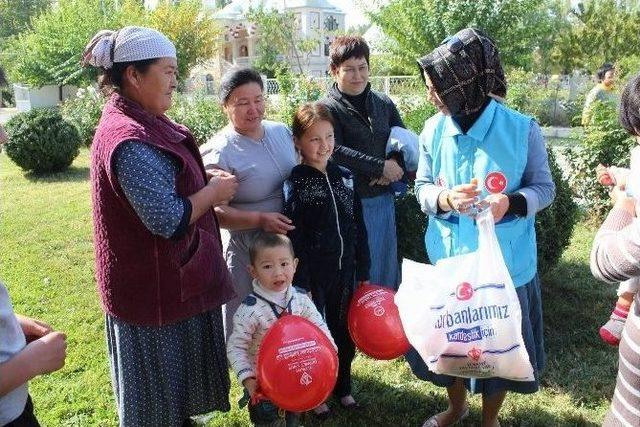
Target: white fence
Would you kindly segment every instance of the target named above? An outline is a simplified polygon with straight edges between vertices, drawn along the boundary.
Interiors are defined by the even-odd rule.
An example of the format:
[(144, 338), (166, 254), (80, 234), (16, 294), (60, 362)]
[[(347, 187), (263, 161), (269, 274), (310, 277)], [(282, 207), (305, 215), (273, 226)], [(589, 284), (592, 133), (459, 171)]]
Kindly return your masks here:
[[(371, 76), (370, 80), (372, 88), (377, 91), (383, 92), (389, 96), (417, 94), (423, 91), (423, 84), (418, 76)], [(277, 79), (266, 79), (266, 90), (268, 95), (273, 95), (278, 94), (280, 90)], [(329, 77), (312, 77), (311, 79), (321, 87), (325, 91), (333, 84), (333, 80)]]

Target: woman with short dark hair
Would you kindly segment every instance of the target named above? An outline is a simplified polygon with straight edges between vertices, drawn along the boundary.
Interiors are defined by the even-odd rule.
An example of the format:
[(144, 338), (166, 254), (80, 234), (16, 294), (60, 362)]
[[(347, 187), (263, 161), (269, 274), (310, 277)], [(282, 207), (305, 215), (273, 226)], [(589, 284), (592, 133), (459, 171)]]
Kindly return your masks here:
[(400, 180), (404, 174), (402, 156), (396, 152), (386, 156), (386, 147), (392, 126), (404, 127), (396, 106), (387, 95), (372, 90), (369, 81), (369, 47), (361, 36), (340, 36), (333, 41), (330, 48), (330, 72), (335, 82), (322, 102), (330, 111), (335, 120), (335, 149), (333, 157), (337, 163), (350, 169), (355, 174), (355, 188), (362, 201), (363, 213), (369, 238), (369, 247), (371, 259), (370, 282), (395, 289), (399, 286), (399, 276), (394, 197), (389, 184)]
[(172, 104), (172, 94), (176, 87), (177, 62), (175, 47), (167, 37), (152, 28), (126, 27), (118, 31), (101, 31), (87, 44), (82, 61), (101, 70), (100, 87), (110, 94), (96, 131), (91, 150), (91, 169), (96, 277), (106, 321), (106, 332), (112, 379), (121, 426), (191, 426), (190, 416), (218, 410), (228, 411), (230, 382), (227, 368), (221, 306), (233, 296), (230, 277), (224, 263), (219, 227), (212, 207), (225, 203), (233, 196), (237, 183), (233, 175), (207, 177), (194, 137), (188, 129), (171, 121), (165, 114)]
[(281, 214), (283, 204), (282, 185), (298, 161), (289, 129), (282, 123), (264, 120), (265, 106), (265, 96), (262, 78), (258, 72), (250, 68), (235, 67), (229, 70), (223, 77), (220, 84), (220, 102), (230, 122), (200, 148), (205, 166), (210, 174), (231, 173), (238, 178), (239, 184), (236, 194), (227, 205), (215, 207), (222, 226), (230, 231), (230, 239), (225, 255), (229, 271), (233, 279), (233, 285), (237, 296), (226, 304), (226, 323), (227, 335), (231, 332), (233, 316), (244, 299), (252, 290), (252, 279), (246, 267), (250, 265), (249, 248), (253, 239), (261, 230), (285, 234), (293, 228), (290, 219)]

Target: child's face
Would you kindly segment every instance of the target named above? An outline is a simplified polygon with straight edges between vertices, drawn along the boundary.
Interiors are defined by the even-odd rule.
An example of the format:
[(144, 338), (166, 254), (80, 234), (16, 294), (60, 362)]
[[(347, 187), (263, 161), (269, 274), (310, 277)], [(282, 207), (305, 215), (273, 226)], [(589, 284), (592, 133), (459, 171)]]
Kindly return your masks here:
[(318, 169), (324, 170), (328, 160), (333, 153), (334, 145), (334, 129), (330, 122), (322, 120), (317, 122), (304, 132), (300, 138), (296, 138), (296, 145), (300, 151), (305, 163)]
[(606, 72), (604, 76), (603, 83), (607, 86), (611, 86), (614, 84), (615, 80), (615, 70), (611, 69)]
[(258, 252), (253, 264), (249, 266), (250, 274), (266, 289), (277, 292), (280, 292), (286, 289), (291, 285), (294, 274), (296, 270), (298, 260), (294, 258), (290, 250), (287, 246), (281, 245), (280, 246), (263, 248)]

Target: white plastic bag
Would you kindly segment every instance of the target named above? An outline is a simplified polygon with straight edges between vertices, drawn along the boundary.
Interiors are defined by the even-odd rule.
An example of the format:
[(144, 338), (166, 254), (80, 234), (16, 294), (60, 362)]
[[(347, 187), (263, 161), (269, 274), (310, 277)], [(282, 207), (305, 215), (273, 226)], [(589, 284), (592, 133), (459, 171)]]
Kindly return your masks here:
[(495, 233), (493, 216), (488, 209), (478, 214), (479, 244), (477, 252), (440, 260), (435, 266), (404, 260), (402, 274), (403, 281), (395, 297), (404, 329), (409, 340), (433, 373), (472, 378), (500, 377), (518, 381), (534, 381), (533, 370), (522, 338), (521, 325), (521, 311), (518, 297), (504, 261)]

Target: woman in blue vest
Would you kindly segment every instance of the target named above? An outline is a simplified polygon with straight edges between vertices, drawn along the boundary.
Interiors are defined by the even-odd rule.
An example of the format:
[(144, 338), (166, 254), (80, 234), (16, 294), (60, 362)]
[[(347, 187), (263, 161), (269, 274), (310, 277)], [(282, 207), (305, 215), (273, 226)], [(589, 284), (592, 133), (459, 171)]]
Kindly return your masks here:
[(480, 379), (465, 379), (431, 373), (418, 354), (412, 349), (407, 357), (413, 371), (418, 377), (447, 388), (449, 399), (448, 409), (429, 418), (423, 426), (434, 427), (451, 425), (468, 415), (467, 390), (482, 394), (482, 426), (498, 426), (498, 413), (507, 392), (532, 393), (538, 390), (538, 376), (544, 365), (542, 311), (536, 252), (535, 214), (550, 204), (555, 196), (555, 187), (551, 177), (543, 137), (536, 121), (503, 105), (506, 89), (504, 74), (495, 43), (478, 29), (468, 28), (447, 39), (438, 47), (418, 61), (428, 92), (428, 99), (439, 109), (439, 113), (427, 120), (420, 136), (420, 161), (415, 185), (416, 195), (423, 211), (430, 216), (425, 240), (429, 259), (434, 263), (440, 259), (471, 252), (477, 249), (477, 231), (472, 214), (478, 205), (491, 209), (495, 218), (497, 236), (521, 304), (523, 337), (537, 381), (519, 382), (500, 378)]

